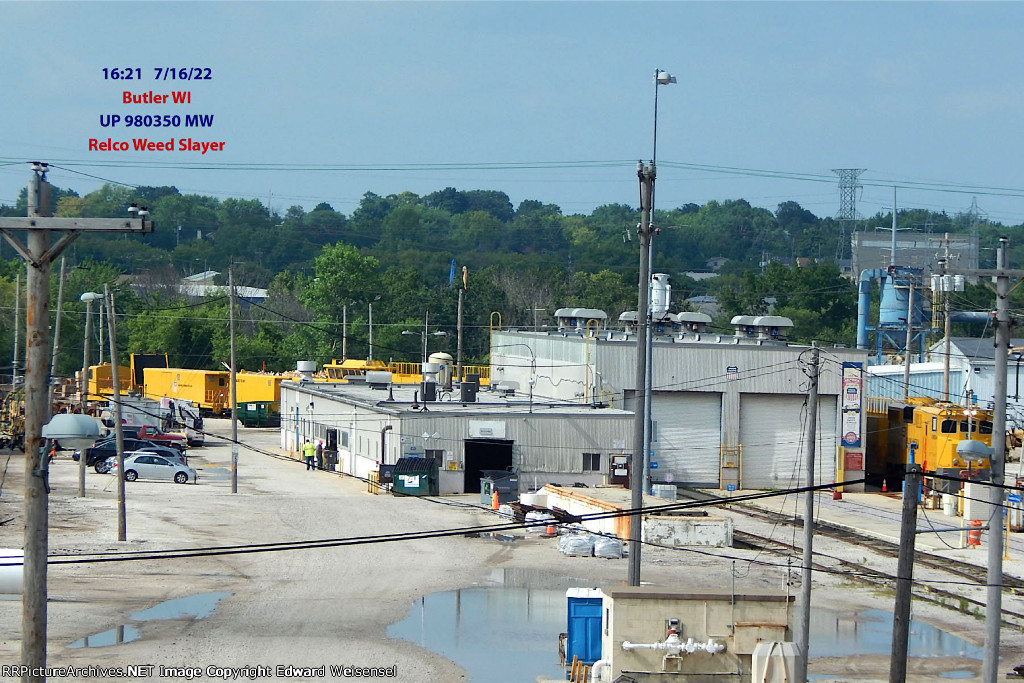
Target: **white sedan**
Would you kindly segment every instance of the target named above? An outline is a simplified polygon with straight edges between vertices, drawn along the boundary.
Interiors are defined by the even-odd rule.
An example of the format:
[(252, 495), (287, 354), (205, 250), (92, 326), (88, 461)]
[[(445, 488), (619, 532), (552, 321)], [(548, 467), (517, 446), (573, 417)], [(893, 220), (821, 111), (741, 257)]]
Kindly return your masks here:
[[(124, 477), (126, 481), (134, 481), (138, 479), (152, 479), (169, 480), (179, 483), (197, 482), (197, 473), (195, 469), (166, 457), (151, 453), (138, 452), (126, 455), (124, 462)], [(110, 472), (116, 475), (116, 459)]]

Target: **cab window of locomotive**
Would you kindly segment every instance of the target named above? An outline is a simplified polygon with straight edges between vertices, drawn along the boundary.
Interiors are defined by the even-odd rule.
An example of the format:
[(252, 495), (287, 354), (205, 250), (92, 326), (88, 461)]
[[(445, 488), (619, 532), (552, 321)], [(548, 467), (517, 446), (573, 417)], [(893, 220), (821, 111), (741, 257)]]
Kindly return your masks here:
[(946, 434), (951, 434), (957, 432), (957, 424), (955, 420), (947, 420), (942, 420), (941, 427), (941, 433)]
[(962, 420), (960, 423), (960, 431), (965, 433), (969, 431), (968, 427), (970, 426), (970, 432), (977, 432), (977, 422), (972, 422), (970, 423), (966, 420)]
[(983, 420), (978, 423), (979, 425), (978, 431), (982, 434), (992, 434), (993, 430), (993, 426), (991, 421)]

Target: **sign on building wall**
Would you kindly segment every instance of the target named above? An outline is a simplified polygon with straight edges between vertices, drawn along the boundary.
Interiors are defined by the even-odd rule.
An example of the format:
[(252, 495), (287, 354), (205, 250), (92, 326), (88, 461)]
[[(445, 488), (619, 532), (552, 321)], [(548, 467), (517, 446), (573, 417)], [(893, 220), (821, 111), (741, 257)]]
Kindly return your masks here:
[(842, 422), (841, 426), (842, 432), (842, 446), (848, 448), (861, 446), (862, 406), (863, 400), (863, 364), (858, 362), (842, 362), (842, 393), (841, 400)]

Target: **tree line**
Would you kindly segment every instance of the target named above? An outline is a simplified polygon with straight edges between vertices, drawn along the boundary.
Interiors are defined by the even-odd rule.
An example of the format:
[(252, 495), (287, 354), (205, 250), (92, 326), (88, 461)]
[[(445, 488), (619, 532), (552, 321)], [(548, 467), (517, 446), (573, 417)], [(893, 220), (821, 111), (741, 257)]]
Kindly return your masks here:
[[(466, 267), (463, 352), (466, 362), (485, 362), (490, 324), (525, 327), (551, 324), (557, 307), (585, 307), (605, 310), (612, 325), (621, 312), (637, 308), (639, 210), (623, 204), (603, 204), (588, 214), (564, 214), (558, 206), (528, 199), (514, 206), (504, 191), (445, 189), (422, 196), (410, 192), (381, 196), (368, 191), (349, 216), (322, 202), (309, 211), (295, 205), (279, 214), (258, 200), (183, 194), (173, 187), (130, 187), (108, 184), (84, 197), (64, 187), (52, 190), (53, 215), (72, 217), (123, 217), (130, 203), (148, 206), (157, 230), (148, 235), (82, 235), (68, 251), (58, 374), (68, 376), (81, 367), (84, 308), (77, 295), (111, 286), (116, 295), (120, 352), (167, 352), (175, 367), (218, 368), (228, 358), (228, 298), (219, 294), (198, 302), (183, 298), (177, 286), (185, 275), (217, 270), (216, 282), (223, 285), (230, 265), (238, 285), (268, 289), (266, 301), (243, 304), (238, 312), (240, 331), (236, 354), (243, 369), (287, 370), (298, 360), (326, 361), (343, 355), (361, 359), (369, 353), (369, 318), (372, 305), (374, 357), (386, 360), (419, 360), (425, 321), (429, 317), (428, 340), (428, 350), (455, 353), (458, 294)], [(852, 344), (855, 338), (856, 284), (841, 274), (838, 260), (849, 256), (849, 237), (836, 219), (820, 218), (791, 200), (770, 211), (740, 199), (693, 204), (654, 212), (653, 268), (673, 277), (673, 310), (688, 310), (687, 298), (700, 295), (717, 298), (716, 328), (727, 334), (732, 315), (772, 312), (795, 320), (794, 338)], [(935, 232), (966, 232), (970, 218), (914, 209), (898, 212), (900, 225), (927, 225)], [(25, 267), (8, 246), (0, 254), (0, 305), (13, 323), (15, 278)], [(1024, 238), (1024, 228), (981, 224), (982, 249), (1003, 234)], [(26, 215), (26, 191), (13, 206), (0, 206), (1, 215)], [(722, 264), (713, 278), (695, 279), (684, 273), (708, 271), (711, 258)], [(13, 324), (0, 331), (0, 348), (13, 350)], [(980, 289), (963, 295), (973, 304), (991, 299)], [(54, 268), (50, 311), (56, 312), (58, 270)], [(890, 218), (878, 213), (863, 225), (888, 225)], [(1016, 239), (1018, 255), (1024, 258), (1024, 239)]]

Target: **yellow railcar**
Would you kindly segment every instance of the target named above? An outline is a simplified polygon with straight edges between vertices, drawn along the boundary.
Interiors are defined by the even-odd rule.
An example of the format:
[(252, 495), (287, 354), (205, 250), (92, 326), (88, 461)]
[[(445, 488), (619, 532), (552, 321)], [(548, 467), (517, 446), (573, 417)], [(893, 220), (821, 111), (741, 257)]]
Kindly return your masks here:
[[(341, 361), (334, 359), (329, 363), (324, 363), (322, 376), (315, 378), (316, 381), (337, 382), (347, 382), (349, 377), (356, 376), (364, 376), (367, 371), (384, 371), (392, 373), (392, 382), (396, 384), (419, 384), (422, 380), (422, 368), (420, 363), (398, 362), (387, 363), (377, 360), (370, 361), (366, 360), (348, 359)], [(462, 365), (463, 380), (468, 375), (473, 374), (478, 375), (480, 386), (489, 386), (490, 370), (489, 366)]]
[(230, 388), (230, 372), (226, 371), (197, 370), (176, 368), (145, 368), (144, 397), (158, 399), (162, 397), (190, 400), (205, 414), (220, 415), (230, 410), (229, 396)]
[(236, 385), (238, 397), (238, 403), (251, 402), (280, 402), (280, 387), (281, 381), (294, 379), (293, 376), (241, 371), (236, 374)]
[[(889, 487), (897, 487), (907, 464), (912, 461), (922, 466), (926, 476), (935, 474), (964, 479), (987, 479), (990, 464), (987, 458), (972, 461), (958, 454), (957, 447), (963, 440), (972, 439), (992, 446), (992, 411), (914, 396), (901, 403), (889, 403), (884, 414), (879, 410), (869, 411), (869, 431), (875, 435), (868, 443), (878, 452), (869, 455), (869, 460), (884, 467)], [(959, 489), (956, 482), (934, 479), (931, 483), (932, 489), (947, 492)]]

